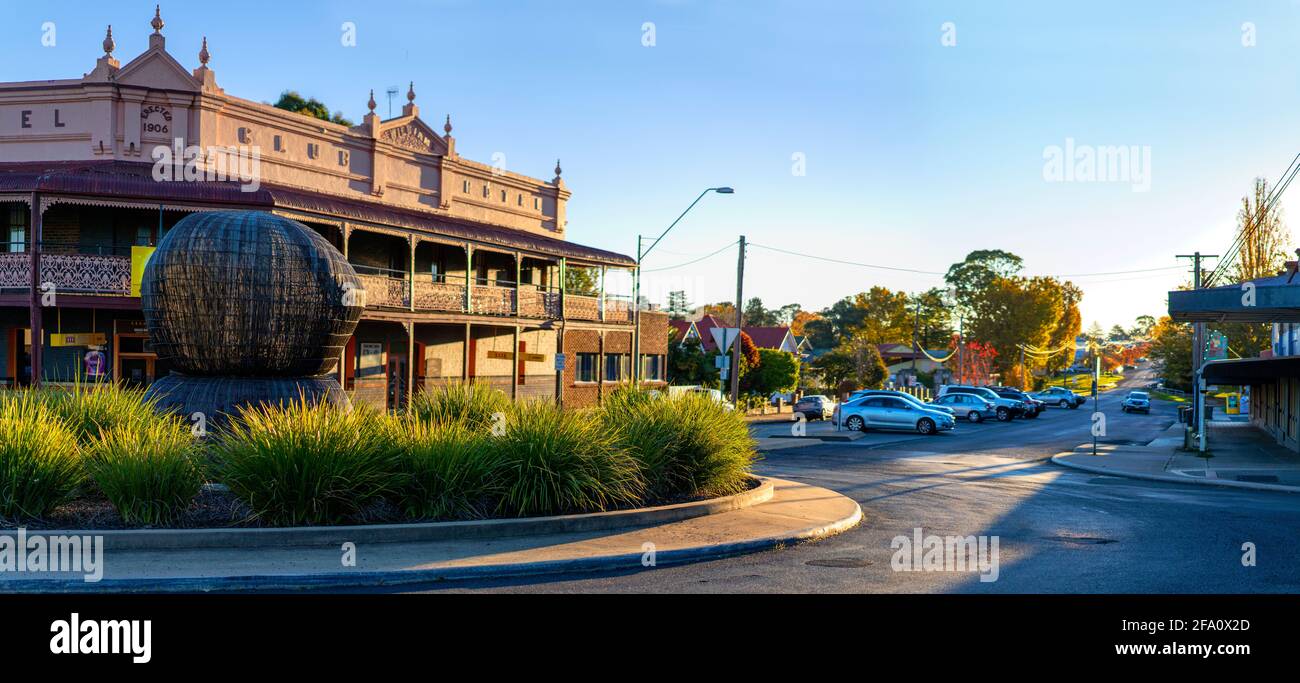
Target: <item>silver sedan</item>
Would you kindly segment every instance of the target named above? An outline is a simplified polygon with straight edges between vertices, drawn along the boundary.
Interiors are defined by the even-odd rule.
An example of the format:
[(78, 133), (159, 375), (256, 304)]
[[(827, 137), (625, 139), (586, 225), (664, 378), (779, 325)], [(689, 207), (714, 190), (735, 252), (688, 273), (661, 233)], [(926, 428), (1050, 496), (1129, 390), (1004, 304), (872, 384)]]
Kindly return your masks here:
[(986, 419), (992, 419), (997, 417), (997, 407), (993, 403), (973, 394), (954, 393), (945, 395), (931, 402), (931, 404), (951, 411), (953, 415), (967, 420), (973, 423), (978, 423)]

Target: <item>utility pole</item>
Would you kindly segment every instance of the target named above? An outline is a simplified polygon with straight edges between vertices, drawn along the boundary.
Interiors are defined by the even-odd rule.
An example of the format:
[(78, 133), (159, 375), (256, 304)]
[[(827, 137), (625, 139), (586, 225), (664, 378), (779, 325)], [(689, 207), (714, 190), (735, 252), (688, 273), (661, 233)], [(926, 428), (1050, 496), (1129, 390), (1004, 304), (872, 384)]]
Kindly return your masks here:
[(743, 287), (744, 267), (746, 251), (746, 238), (742, 235), (739, 240), (736, 299), (736, 336), (732, 353), (732, 366), (730, 370), (730, 390), (732, 403), (739, 409), (738, 403), (739, 385), (739, 376), (741, 353), (741, 332), (743, 321)]
[(914, 326), (912, 356), (912, 369), (914, 379), (917, 375), (917, 367), (918, 343), (917, 336), (919, 332), (919, 321), (922, 298), (918, 295), (916, 299), (916, 313), (914, 319)]
[[(1197, 447), (1200, 452), (1204, 452), (1206, 447), (1204, 416), (1205, 411), (1201, 372), (1204, 359), (1204, 341), (1205, 323), (1193, 323), (1192, 350), (1193, 406), (1197, 435)], [(1191, 258), (1193, 263), (1193, 289), (1198, 290), (1202, 288), (1202, 259), (1218, 258), (1218, 255), (1203, 254), (1198, 251), (1190, 255), (1177, 255), (1177, 258)]]

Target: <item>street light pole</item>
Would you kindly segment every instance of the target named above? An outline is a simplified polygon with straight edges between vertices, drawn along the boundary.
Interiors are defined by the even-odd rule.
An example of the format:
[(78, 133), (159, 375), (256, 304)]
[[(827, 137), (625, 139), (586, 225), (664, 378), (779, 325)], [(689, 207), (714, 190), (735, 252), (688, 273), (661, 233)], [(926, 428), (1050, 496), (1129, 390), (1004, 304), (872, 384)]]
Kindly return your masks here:
[(732, 357), (732, 366), (730, 370), (730, 393), (733, 406), (739, 409), (738, 400), (739, 385), (740, 363), (742, 348), (741, 338), (743, 323), (743, 284), (746, 243), (744, 235), (739, 238), (739, 250), (737, 276), (736, 336), (733, 342)]
[(641, 361), (640, 346), (640, 313), (641, 265), (642, 261), (675, 225), (709, 192), (716, 192), (720, 194), (734, 194), (734, 188), (723, 186), (708, 188), (703, 191), (654, 241), (649, 248), (642, 249), (643, 238), (639, 234), (637, 240), (637, 257), (634, 272), (633, 317), (632, 362), (632, 382), (634, 387), (640, 388)]

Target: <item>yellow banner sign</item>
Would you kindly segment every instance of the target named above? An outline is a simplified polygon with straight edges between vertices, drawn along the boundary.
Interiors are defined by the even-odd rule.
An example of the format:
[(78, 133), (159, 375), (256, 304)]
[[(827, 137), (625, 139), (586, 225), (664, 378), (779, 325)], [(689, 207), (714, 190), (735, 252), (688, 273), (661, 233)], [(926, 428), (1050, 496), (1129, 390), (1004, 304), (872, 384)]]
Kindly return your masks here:
[(149, 259), (155, 251), (155, 247), (145, 246), (132, 246), (131, 251), (131, 297), (139, 297), (141, 294), (141, 284), (144, 271)]
[(52, 347), (97, 346), (105, 345), (107, 342), (106, 334), (97, 332), (83, 333), (57, 333), (51, 332), (50, 343)]

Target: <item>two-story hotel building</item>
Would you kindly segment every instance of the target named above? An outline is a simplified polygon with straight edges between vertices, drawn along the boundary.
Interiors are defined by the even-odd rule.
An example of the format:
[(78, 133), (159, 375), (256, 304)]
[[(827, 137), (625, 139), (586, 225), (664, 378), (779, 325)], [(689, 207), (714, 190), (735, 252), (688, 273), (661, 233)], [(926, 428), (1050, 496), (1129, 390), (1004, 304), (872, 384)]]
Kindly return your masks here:
[[(360, 125), (342, 125), (233, 96), (219, 86), (206, 39), (195, 50), (199, 66), (187, 70), (166, 50), (162, 18), (155, 14), (147, 51), (122, 65), (109, 28), (103, 54), (81, 78), (0, 83), (0, 386), (70, 382), (79, 375), (145, 385), (168, 370), (150, 350), (136, 287), (141, 265), (158, 239), (181, 218), (193, 212), (229, 209), (265, 210), (296, 219), (322, 234), (345, 255), (365, 283), (365, 314), (336, 369), (346, 390), (369, 402), (397, 409), (420, 388), (456, 381), (486, 381), (515, 397), (554, 398), (559, 391), (566, 405), (589, 405), (632, 375), (632, 301), (605, 291), (610, 274), (636, 268), (629, 256), (566, 241), (566, 204), (570, 197), (558, 162), (551, 180), (540, 180), (459, 156), (449, 115), (432, 127), (421, 117), (413, 85), (399, 116), (381, 120), (372, 95)], [(668, 327), (663, 314), (642, 311), (641, 378), (650, 385), (663, 383)], [(196, 172), (160, 173), (160, 158), (172, 153)], [(257, 169), (253, 177), (235, 177), (237, 168)], [(203, 314), (219, 314), (223, 302), (214, 301)]]

